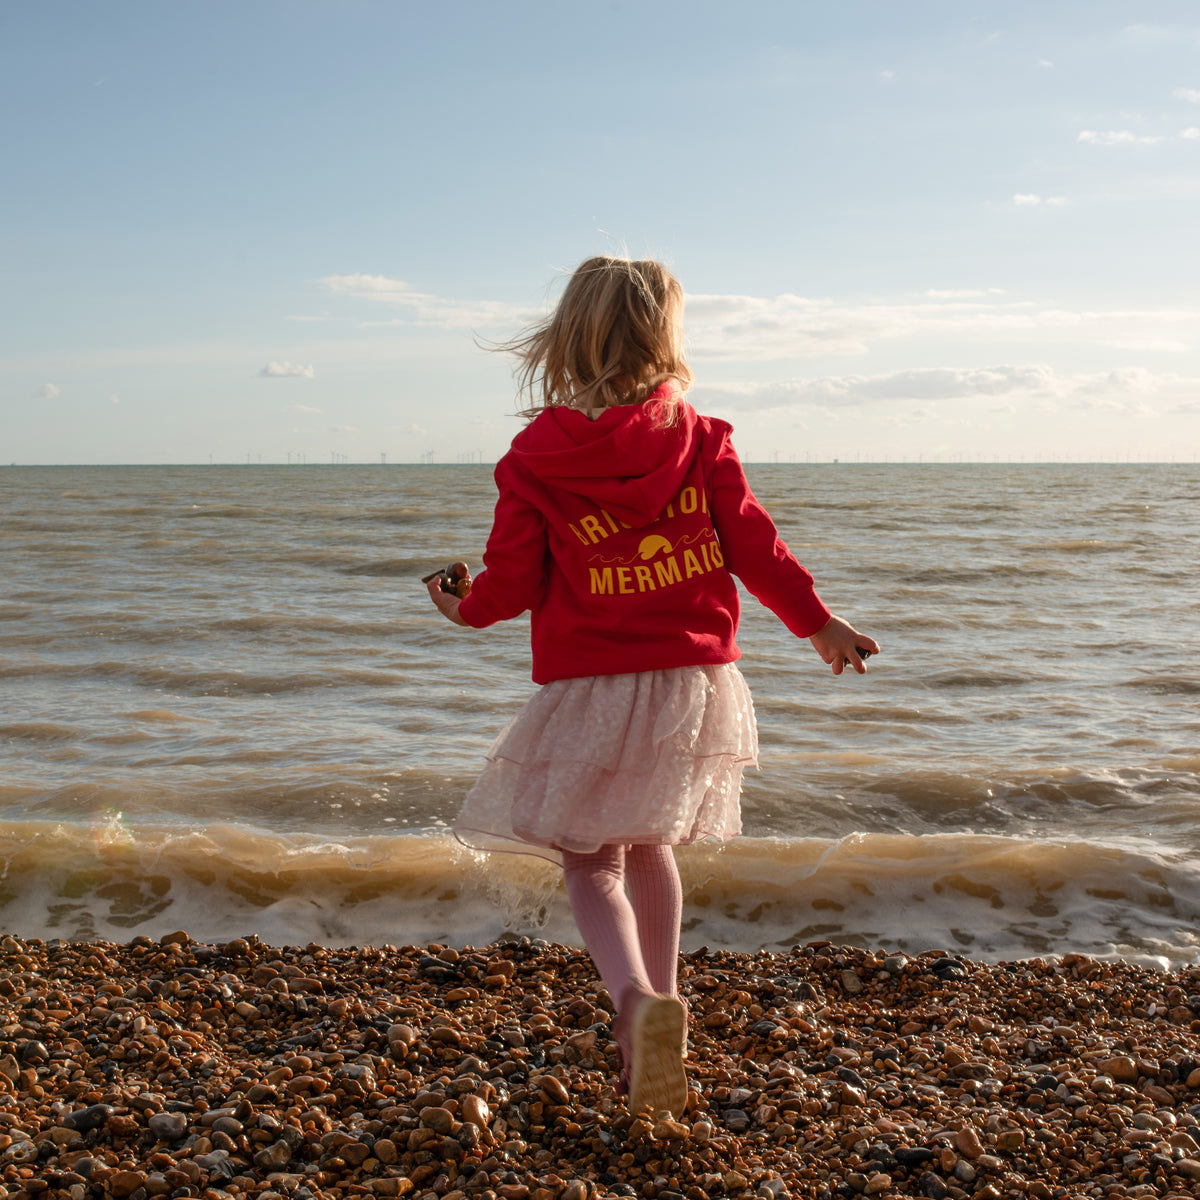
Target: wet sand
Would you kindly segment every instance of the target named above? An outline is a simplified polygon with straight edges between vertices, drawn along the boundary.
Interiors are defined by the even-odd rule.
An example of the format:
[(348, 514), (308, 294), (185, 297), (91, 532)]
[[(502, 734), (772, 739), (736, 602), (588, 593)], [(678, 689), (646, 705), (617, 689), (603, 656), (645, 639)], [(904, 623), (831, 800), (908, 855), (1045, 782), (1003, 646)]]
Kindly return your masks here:
[(58, 1198), (293, 1197), (405, 1196), (430, 1200), (586, 1200), (607, 1195), (670, 1200), (846, 1196), (1037, 1197), (1200, 1196), (1200, 966), (1166, 973), (1067, 954), (1060, 960), (979, 965), (935, 950), (915, 958), (817, 943), (780, 954), (691, 953), (681, 960), (680, 988), (691, 1009), (688, 1107), (680, 1114), (632, 1114), (614, 1093), (615, 1051), (609, 1036), (611, 1005), (583, 951), (528, 939), (475, 949), (271, 947), (251, 938), (205, 946), (179, 933), (125, 944), (0, 940), (0, 1195)]

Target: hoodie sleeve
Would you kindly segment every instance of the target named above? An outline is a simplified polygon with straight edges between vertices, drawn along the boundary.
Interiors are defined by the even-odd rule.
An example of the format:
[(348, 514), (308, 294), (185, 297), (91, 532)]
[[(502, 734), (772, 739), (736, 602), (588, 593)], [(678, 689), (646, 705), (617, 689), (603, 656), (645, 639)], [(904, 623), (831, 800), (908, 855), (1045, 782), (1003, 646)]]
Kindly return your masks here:
[(752, 492), (730, 438), (732, 430), (728, 423), (712, 420), (706, 455), (709, 459), (708, 479), (711, 492), (711, 514), (726, 566), (760, 602), (773, 611), (793, 634), (805, 638), (819, 631), (832, 615), (815, 591), (812, 575), (797, 561), (779, 535), (773, 521)]
[(499, 491), (492, 528), (483, 557), (484, 570), (474, 579), (470, 593), (462, 600), (458, 610), (460, 616), (470, 626), (481, 628), (515, 617), (534, 606), (541, 595), (545, 581), (545, 567), (548, 544), (546, 519), (539, 509), (513, 489), (508, 478), (508, 464), (502, 459), (494, 474)]

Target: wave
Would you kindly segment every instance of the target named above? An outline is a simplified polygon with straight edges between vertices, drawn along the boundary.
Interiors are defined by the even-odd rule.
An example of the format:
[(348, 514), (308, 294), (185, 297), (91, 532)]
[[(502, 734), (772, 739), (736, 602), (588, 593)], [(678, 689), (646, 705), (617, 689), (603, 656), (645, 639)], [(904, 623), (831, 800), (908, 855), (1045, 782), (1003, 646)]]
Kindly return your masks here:
[[(557, 867), (524, 854), (478, 855), (459, 846), (446, 832), (337, 839), (270, 833), (243, 825), (215, 825), (201, 830), (133, 829), (114, 813), (88, 829), (37, 821), (0, 824), (0, 913), (5, 927), (26, 936), (125, 940), (182, 928), (206, 942), (254, 933), (275, 944), (487, 943), (507, 933), (531, 932), (579, 945)], [(955, 834), (923, 836), (855, 833), (839, 839), (740, 838), (724, 846), (701, 845), (677, 851), (684, 888), (684, 948), (777, 949), (817, 939), (914, 953), (939, 947), (980, 959), (999, 960), (1075, 951), (1166, 964), (1200, 962), (1200, 875), (1185, 854), (1174, 858), (1132, 845)]]
[(74, 727), (52, 722), (34, 722), (16, 723), (0, 726), (0, 739), (9, 739), (38, 742), (75, 740), (84, 736), (82, 731)]
[(286, 674), (245, 672), (238, 670), (189, 670), (171, 666), (144, 666), (133, 662), (106, 661), (74, 664), (42, 662), (0, 664), (0, 678), (54, 677), (60, 679), (122, 679), (149, 689), (203, 696), (269, 695), (339, 687), (397, 687), (408, 681), (405, 677), (393, 672), (360, 668), (342, 668)]

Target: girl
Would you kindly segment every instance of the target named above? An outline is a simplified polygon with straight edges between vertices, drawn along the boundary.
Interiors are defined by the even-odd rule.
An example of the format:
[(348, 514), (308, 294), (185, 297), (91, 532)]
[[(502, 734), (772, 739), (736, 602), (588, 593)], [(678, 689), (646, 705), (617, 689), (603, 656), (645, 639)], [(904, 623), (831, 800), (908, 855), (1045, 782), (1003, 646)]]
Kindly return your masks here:
[(577, 268), (550, 318), (500, 349), (515, 352), (528, 423), (494, 470), (499, 493), (482, 571), (463, 600), (428, 582), (433, 603), (451, 622), (481, 628), (530, 610), (534, 681), (543, 686), (501, 733), (454, 830), (467, 845), (531, 852), (562, 863), (573, 916), (618, 1011), (614, 1026), (631, 1107), (682, 1112), (686, 1099), (686, 1012), (675, 987), (683, 899), (672, 846), (739, 834), (742, 768), (756, 764), (757, 736), (751, 697), (735, 662), (739, 606), (734, 574), (798, 636), (808, 638), (836, 675), (849, 663), (859, 674), (880, 645), (828, 611), (748, 486), (725, 421), (700, 416), (682, 397), (693, 379), (682, 352), (683, 289), (660, 263), (599, 256)]

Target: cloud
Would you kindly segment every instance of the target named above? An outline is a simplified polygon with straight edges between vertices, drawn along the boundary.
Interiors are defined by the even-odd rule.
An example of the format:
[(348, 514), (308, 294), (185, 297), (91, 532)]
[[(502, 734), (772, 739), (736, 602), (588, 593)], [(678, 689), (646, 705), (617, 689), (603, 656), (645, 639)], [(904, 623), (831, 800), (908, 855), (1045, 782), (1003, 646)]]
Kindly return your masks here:
[[(832, 410), (877, 404), (935, 404), (939, 402), (1002, 401), (988, 405), (988, 411), (1013, 411), (1019, 402), (1046, 401), (1053, 408), (1083, 408), (1091, 411), (1149, 412), (1148, 402), (1196, 385), (1173, 374), (1157, 374), (1140, 367), (1089, 373), (1061, 374), (1045, 363), (974, 368), (920, 368), (875, 375), (852, 375), (760, 383), (727, 383), (697, 387), (705, 404), (750, 412), (813, 407)], [(914, 411), (928, 413), (928, 407)]]
[(120, 399), (118, 395), (114, 394), (110, 394), (108, 397), (109, 402), (114, 405), (120, 404)]
[(884, 82), (889, 82), (895, 79), (895, 72), (890, 69), (886, 69), (879, 72), (879, 79)]
[(929, 298), (940, 299), (970, 299), (1004, 295), (1004, 288), (992, 288), (983, 289), (927, 289), (923, 294)]
[(1044, 68), (1054, 68), (1054, 61), (1046, 59), (1040, 59), (1036, 62), (1038, 66)]
[(850, 304), (789, 294), (772, 297), (736, 295), (688, 295), (684, 315), (691, 355), (695, 360), (756, 362), (866, 353), (885, 341), (928, 338), (966, 338), (991, 341), (1021, 337), (1098, 345), (1135, 342), (1152, 343), (1160, 350), (1184, 349), (1200, 340), (1200, 311), (1192, 309), (1128, 310), (1099, 311), (1040, 308), (1025, 302), (1010, 302), (994, 291), (983, 293), (934, 293), (906, 301)]
[(1181, 131), (1180, 136), (1185, 139), (1190, 140), (1195, 140), (1200, 139), (1200, 127), (1190, 127)]
[(426, 428), (414, 423), (415, 424), (410, 424), (405, 432), (410, 435), (425, 435), (428, 431)]
[(315, 414), (319, 415), (323, 413), (322, 408), (304, 405), (287, 405), (286, 411), (310, 414)]
[(370, 322), (371, 325), (421, 325), (447, 329), (507, 326), (528, 322), (543, 315), (541, 311), (498, 301), (456, 301), (417, 291), (404, 281), (384, 276), (360, 274), (325, 276), (321, 282), (334, 293), (408, 310), (407, 314), (389, 321)]
[(1052, 196), (1043, 198), (1040, 194), (1030, 193), (1018, 193), (1013, 196), (1013, 203), (1018, 206), (1042, 206), (1057, 207), (1066, 205), (1069, 201), (1063, 196)]
[(1020, 391), (1042, 393), (1050, 387), (1054, 374), (1048, 366), (1035, 365), (980, 368), (919, 368), (878, 375), (851, 375), (768, 383), (729, 384), (703, 387), (706, 396), (716, 395), (735, 406), (753, 409), (813, 405), (847, 406), (878, 402), (947, 400), (976, 396), (1001, 396)]
[(1084, 130), (1079, 133), (1077, 141), (1104, 146), (1110, 146), (1136, 144), (1156, 144), (1165, 140), (1161, 135), (1147, 136), (1140, 136), (1127, 129), (1106, 131)]
[(323, 314), (319, 315), (288, 315), (284, 318), (289, 321), (300, 322), (322, 322), (329, 319), (329, 314)]
[(35, 394), (37, 398), (48, 400), (54, 400), (61, 394), (61, 390), (57, 385), (47, 382), (40, 387)]
[(1172, 93), (1173, 97), (1179, 99), (1192, 103), (1200, 104), (1200, 89), (1184, 87), (1178, 87)]
[(259, 377), (278, 378), (290, 377), (311, 379), (315, 379), (315, 368), (311, 365), (297, 365), (271, 361), (257, 373)]
[(346, 425), (339, 425), (337, 426), (330, 427), (329, 432), (336, 433), (355, 433), (359, 431), (359, 427), (357, 427)]

